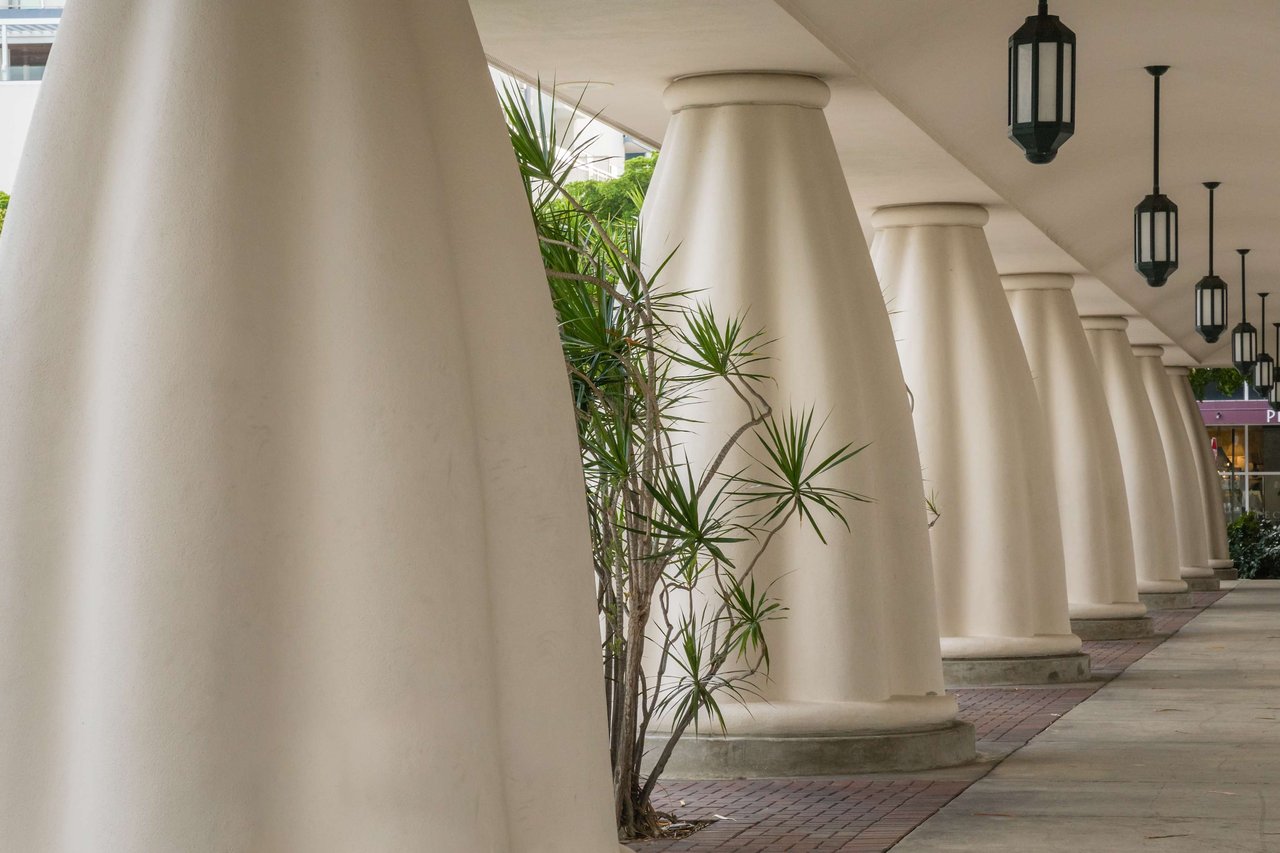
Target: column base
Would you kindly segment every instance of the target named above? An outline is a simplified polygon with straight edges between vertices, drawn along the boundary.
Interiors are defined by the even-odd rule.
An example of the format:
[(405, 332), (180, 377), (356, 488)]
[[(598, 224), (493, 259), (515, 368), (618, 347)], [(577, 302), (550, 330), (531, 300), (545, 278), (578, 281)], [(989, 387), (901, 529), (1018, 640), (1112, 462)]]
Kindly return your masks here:
[(1235, 581), (1239, 580), (1239, 575), (1238, 570), (1233, 564), (1231, 567), (1215, 568), (1215, 577), (1220, 581)]
[[(666, 767), (664, 778), (697, 780), (706, 779), (760, 778), (843, 775), (879, 772), (912, 772), (955, 766), (973, 761), (976, 756), (976, 739), (973, 724), (954, 720), (947, 726), (926, 730), (840, 735), (823, 734), (775, 736), (758, 735), (732, 736), (686, 733), (677, 745)], [(665, 737), (658, 733), (647, 738), (646, 747), (652, 757), (665, 742)]]
[(1119, 640), (1141, 639), (1153, 636), (1153, 626), (1150, 616), (1110, 619), (1072, 619), (1070, 623), (1073, 633), (1084, 641)]
[(1151, 610), (1185, 609), (1191, 607), (1192, 603), (1191, 592), (1166, 593), (1157, 592), (1147, 593), (1139, 593), (1139, 600)]
[(1218, 578), (1216, 577), (1200, 577), (1184, 578), (1188, 586), (1189, 591), (1194, 592), (1200, 592), (1219, 591), (1221, 587)]
[(948, 687), (993, 686), (1069, 683), (1087, 681), (1091, 676), (1090, 657), (1083, 652), (1063, 655), (1036, 657), (983, 658), (949, 658), (943, 660), (944, 680)]

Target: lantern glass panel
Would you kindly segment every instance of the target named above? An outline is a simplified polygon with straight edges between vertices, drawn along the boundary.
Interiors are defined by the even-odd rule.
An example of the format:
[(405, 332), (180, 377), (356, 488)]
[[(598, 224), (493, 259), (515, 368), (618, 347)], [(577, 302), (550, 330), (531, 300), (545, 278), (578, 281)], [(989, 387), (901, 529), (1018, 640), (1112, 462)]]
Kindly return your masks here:
[(1057, 111), (1058, 47), (1056, 42), (1044, 42), (1039, 44), (1038, 89), (1039, 93), (1038, 104), (1038, 120), (1043, 121), (1057, 121)]
[(1034, 87), (1033, 82), (1033, 69), (1032, 44), (1020, 44), (1017, 48), (1017, 91), (1016, 122), (1021, 123), (1028, 123), (1032, 121), (1032, 108)]
[(1154, 230), (1154, 259), (1158, 261), (1164, 261), (1169, 259), (1169, 248), (1168, 237), (1169, 215), (1164, 211), (1155, 213)]
[(1073, 109), (1074, 98), (1073, 93), (1074, 71), (1074, 45), (1066, 42), (1063, 46), (1063, 76), (1062, 80), (1063, 94), (1063, 122), (1074, 122)]
[(1254, 384), (1256, 388), (1263, 389), (1270, 389), (1273, 384), (1273, 363), (1269, 357), (1261, 357), (1256, 362), (1254, 368)]
[(1252, 329), (1233, 331), (1232, 342), (1232, 354), (1233, 362), (1237, 365), (1251, 365), (1256, 359), (1256, 338)]

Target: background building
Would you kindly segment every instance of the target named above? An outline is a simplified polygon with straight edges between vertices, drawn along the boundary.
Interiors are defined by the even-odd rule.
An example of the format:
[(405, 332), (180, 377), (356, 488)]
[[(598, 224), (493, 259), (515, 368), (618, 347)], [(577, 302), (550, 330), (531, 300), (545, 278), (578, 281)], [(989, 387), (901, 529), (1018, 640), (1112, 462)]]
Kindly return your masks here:
[(11, 192), (14, 179), (39, 89), (61, 18), (63, 3), (59, 0), (0, 0), (0, 191)]

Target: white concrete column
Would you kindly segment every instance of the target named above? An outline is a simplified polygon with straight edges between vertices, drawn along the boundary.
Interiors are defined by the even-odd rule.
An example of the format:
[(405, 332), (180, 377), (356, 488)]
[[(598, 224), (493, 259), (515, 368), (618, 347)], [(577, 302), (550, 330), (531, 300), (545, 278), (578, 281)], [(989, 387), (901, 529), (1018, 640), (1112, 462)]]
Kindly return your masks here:
[(1183, 416), (1170, 387), (1162, 360), (1164, 349), (1159, 346), (1134, 346), (1133, 351), (1138, 362), (1144, 385), (1150, 398), (1167, 461), (1174, 507), (1181, 575), (1192, 590), (1203, 588), (1218, 589), (1213, 569), (1209, 567), (1209, 551), (1203, 499), (1197, 464), (1190, 445)]
[(1166, 371), (1183, 419), (1196, 463), (1203, 497), (1209, 546), (1209, 565), (1220, 579), (1236, 579), (1235, 565), (1230, 556), (1227, 535), (1222, 484), (1201, 413), (1188, 378), (1189, 370), (1184, 367), (1168, 367)]
[(1149, 607), (1182, 607), (1190, 604), (1186, 582), (1181, 579), (1174, 509), (1167, 462), (1155, 416), (1135, 357), (1126, 334), (1128, 322), (1123, 316), (1082, 317), (1082, 322), (1099, 371), (1119, 446), (1134, 544), (1139, 595)]
[(931, 531), (945, 659), (1037, 658), (1079, 655), (1080, 641), (1070, 632), (1062, 541), (1046, 426), (1028, 364), (982, 228), (989, 214), (975, 205), (932, 204), (880, 209), (874, 216), (873, 255), (893, 322), (906, 380), (914, 398), (914, 421), (927, 489), (936, 493), (942, 517)]
[[(759, 682), (760, 700), (722, 704), (738, 763), (721, 770), (758, 775), (763, 772), (753, 746), (781, 737), (833, 738), (861, 733), (891, 734), (912, 728), (955, 730), (955, 700), (944, 695), (920, 465), (889, 322), (822, 108), (830, 96), (823, 81), (799, 75), (743, 73), (682, 78), (668, 88), (665, 102), (673, 114), (644, 211), (645, 254), (650, 269), (676, 251), (661, 277), (668, 288), (701, 289), (722, 319), (746, 312), (746, 325), (773, 340), (764, 369), (777, 380), (770, 398), (776, 412), (812, 406), (825, 421), (822, 439), (827, 452), (845, 442), (870, 445), (832, 478), (831, 484), (870, 496), (874, 503), (846, 505), (848, 532), (837, 521), (824, 524), (825, 546), (808, 524), (788, 527), (756, 569), (756, 584), (773, 588), (790, 612), (768, 628), (773, 661), (770, 680)], [(704, 424), (690, 444), (694, 458), (705, 458), (742, 420), (741, 405), (727, 396), (702, 403), (696, 415)], [(963, 739), (928, 763), (954, 761), (973, 746)], [(713, 773), (719, 757), (703, 752), (701, 774)], [(726, 741), (716, 735), (707, 748), (724, 749)], [(798, 764), (781, 772), (807, 772)]]
[(148, 14), (122, 14), (119, 4), (70, 3), (59, 34), (59, 72), (44, 83), (0, 258), (0, 700), (0, 846), (11, 851), (440, 851), (444, 853), (615, 853), (596, 614), (581, 475), (564, 370), (537, 245), (467, 3), (394, 0), (376, 16), (350, 3), (219, 2), (148, 5)]
[(1046, 421), (1063, 537), (1069, 608), (1074, 632), (1086, 639), (1119, 639), (1148, 635), (1151, 629), (1145, 606), (1138, 599), (1132, 532), (1118, 446), (1101, 381), (1072, 298), (1073, 276), (1060, 274), (1003, 275), (1002, 281), (1027, 357)]

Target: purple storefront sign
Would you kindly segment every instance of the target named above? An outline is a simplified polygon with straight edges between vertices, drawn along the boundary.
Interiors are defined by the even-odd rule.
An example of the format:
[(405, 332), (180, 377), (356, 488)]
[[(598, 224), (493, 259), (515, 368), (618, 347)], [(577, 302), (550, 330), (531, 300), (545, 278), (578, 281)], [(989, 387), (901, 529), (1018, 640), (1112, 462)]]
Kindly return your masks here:
[(1198, 403), (1205, 425), (1210, 426), (1265, 425), (1280, 425), (1280, 412), (1273, 410), (1266, 400), (1232, 400), (1228, 401), (1210, 401)]

